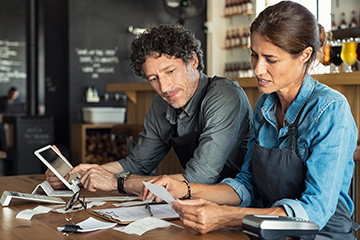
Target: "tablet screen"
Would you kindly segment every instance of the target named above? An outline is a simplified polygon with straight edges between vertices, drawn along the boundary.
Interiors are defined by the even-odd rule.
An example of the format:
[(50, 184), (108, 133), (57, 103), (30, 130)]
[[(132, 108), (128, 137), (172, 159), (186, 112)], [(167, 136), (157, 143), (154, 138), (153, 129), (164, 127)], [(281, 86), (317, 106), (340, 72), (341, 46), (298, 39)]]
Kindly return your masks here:
[[(72, 168), (69, 164), (65, 162), (67, 160), (63, 160), (52, 148), (49, 148), (45, 150), (38, 153), (43, 157), (43, 158), (47, 160), (50, 165), (62, 176), (65, 177), (67, 174)], [(77, 175), (75, 174), (71, 175), (70, 174), (70, 178), (67, 181), (71, 184), (73, 179), (75, 182)]]

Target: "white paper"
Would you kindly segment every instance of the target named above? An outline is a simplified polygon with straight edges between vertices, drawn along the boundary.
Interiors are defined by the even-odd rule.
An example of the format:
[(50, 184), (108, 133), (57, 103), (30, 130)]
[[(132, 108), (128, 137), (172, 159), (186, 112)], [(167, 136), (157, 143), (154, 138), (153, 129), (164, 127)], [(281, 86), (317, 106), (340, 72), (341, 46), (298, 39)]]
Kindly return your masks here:
[(118, 203), (113, 203), (113, 205), (117, 207), (132, 206), (143, 205), (152, 203), (155, 198), (155, 196), (151, 197), (153, 198), (143, 201), (133, 201)]
[[(97, 210), (92, 210), (95, 212), (106, 217), (110, 217), (115, 220), (123, 222), (130, 222), (145, 218), (150, 216), (149, 210), (144, 207), (146, 206), (134, 206), (130, 207), (113, 208)], [(151, 209), (153, 216), (162, 219), (178, 218), (179, 216), (171, 207), (169, 204), (151, 204)]]
[(20, 212), (16, 215), (16, 218), (28, 220), (32, 220), (31, 219), (34, 215), (39, 214), (48, 213), (52, 208), (41, 206), (37, 206), (36, 208), (32, 209), (27, 209)]
[(171, 194), (162, 186), (153, 184), (148, 182), (143, 181), (143, 183), (153, 194), (162, 199), (166, 202), (170, 204), (170, 203), (175, 201), (175, 200)]
[(159, 219), (154, 217), (148, 217), (141, 219), (134, 222), (130, 224), (125, 227), (118, 227), (113, 229), (116, 230), (129, 234), (135, 234), (140, 235), (140, 236), (146, 232), (154, 229), (159, 228), (167, 227), (172, 225), (175, 226), (182, 228), (182, 226), (177, 225), (164, 220)]
[[(98, 220), (92, 217), (89, 217), (89, 218), (77, 224), (81, 229), (78, 229), (78, 232), (86, 232), (104, 229), (115, 227), (117, 224), (118, 223), (105, 222)], [(66, 228), (62, 227), (57, 227), (58, 231), (62, 231)]]
[(139, 197), (137, 196), (111, 196), (107, 197), (87, 197), (85, 198), (85, 202), (99, 201), (104, 202), (113, 201), (117, 201), (121, 202), (122, 201), (126, 201), (139, 200)]

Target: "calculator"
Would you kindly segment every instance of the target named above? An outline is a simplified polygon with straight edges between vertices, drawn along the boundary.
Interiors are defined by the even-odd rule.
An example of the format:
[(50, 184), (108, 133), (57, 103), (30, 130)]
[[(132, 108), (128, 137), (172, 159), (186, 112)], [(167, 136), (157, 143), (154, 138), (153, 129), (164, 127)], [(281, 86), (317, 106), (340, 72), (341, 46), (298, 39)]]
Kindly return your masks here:
[(0, 202), (3, 207), (8, 206), (13, 199), (15, 200), (22, 201), (29, 201), (46, 203), (57, 204), (66, 204), (66, 202), (60, 198), (58, 197), (54, 197), (43, 195), (39, 195), (27, 193), (23, 193), (10, 191), (4, 191), (1, 197)]
[(251, 239), (272, 240), (284, 240), (288, 237), (294, 237), (297, 239), (313, 239), (318, 232), (319, 228), (318, 224), (312, 222), (304, 219), (294, 217), (284, 216), (260, 215), (246, 215), (243, 219), (242, 226), (243, 224), (243, 232), (247, 234)]

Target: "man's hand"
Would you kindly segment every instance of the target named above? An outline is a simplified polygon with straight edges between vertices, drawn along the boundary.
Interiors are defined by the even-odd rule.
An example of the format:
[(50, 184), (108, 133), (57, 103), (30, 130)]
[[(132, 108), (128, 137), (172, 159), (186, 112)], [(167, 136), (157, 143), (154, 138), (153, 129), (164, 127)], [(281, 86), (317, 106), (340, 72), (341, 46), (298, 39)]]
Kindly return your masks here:
[[(49, 169), (47, 169), (47, 171), (45, 173), (46, 177), (46, 181), (48, 181), (53, 188), (57, 190), (60, 189), (65, 189), (66, 187), (64, 183)], [(69, 177), (69, 176), (68, 173), (65, 177), (66, 181)]]
[(183, 200), (185, 201), (178, 200), (175, 202), (171, 203), (172, 208), (179, 214), (180, 218), (184, 224), (203, 234), (218, 229), (222, 228), (227, 227), (227, 222), (232, 220), (223, 215), (223, 207), (221, 206), (203, 199), (197, 199), (193, 200)]
[(73, 174), (77, 172), (80, 172), (81, 177), (80, 181), (84, 187), (90, 191), (94, 192), (98, 190), (109, 191), (117, 190), (117, 179), (116, 174), (105, 169), (97, 164), (79, 164), (79, 165), (73, 168), (69, 173), (69, 174)]
[[(158, 178), (155, 178), (147, 182), (150, 182), (157, 185), (164, 186), (166, 189), (175, 199), (180, 198), (187, 196), (188, 192), (187, 184), (183, 182), (172, 177), (165, 175), (162, 176)], [(145, 200), (149, 199), (154, 195), (144, 186), (140, 195), (139, 196), (140, 199)], [(163, 200), (157, 197), (155, 199), (156, 202), (160, 202)]]

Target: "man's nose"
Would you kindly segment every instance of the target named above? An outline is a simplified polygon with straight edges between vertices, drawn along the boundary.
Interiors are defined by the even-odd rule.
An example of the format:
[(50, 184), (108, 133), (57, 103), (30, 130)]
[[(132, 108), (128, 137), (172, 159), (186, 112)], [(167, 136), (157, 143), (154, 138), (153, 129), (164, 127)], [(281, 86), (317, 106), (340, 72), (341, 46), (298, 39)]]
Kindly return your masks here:
[(167, 92), (171, 91), (173, 84), (170, 78), (164, 77), (163, 77), (159, 79), (161, 90), (163, 93), (167, 93)]

